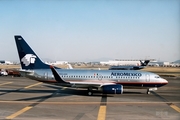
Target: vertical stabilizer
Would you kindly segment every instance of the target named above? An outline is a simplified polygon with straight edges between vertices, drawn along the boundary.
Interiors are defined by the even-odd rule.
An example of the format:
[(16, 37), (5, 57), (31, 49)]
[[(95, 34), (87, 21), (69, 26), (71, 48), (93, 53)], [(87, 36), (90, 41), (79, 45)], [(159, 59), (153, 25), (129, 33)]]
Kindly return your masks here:
[(141, 66), (147, 66), (150, 61), (151, 60), (145, 60), (143, 63), (140, 59)]
[(20, 62), (22, 69), (27, 69), (25, 70), (30, 69), (49, 69), (49, 65), (46, 64), (41, 61), (40, 59), (31, 48), (21, 36), (17, 35), (14, 36), (17, 48), (20, 61)]

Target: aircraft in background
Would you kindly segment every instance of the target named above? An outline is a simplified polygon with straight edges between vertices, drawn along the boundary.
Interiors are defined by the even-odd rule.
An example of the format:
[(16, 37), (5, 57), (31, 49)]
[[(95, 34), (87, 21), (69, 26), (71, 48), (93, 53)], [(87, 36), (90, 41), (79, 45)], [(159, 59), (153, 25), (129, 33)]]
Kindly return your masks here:
[(131, 70), (89, 70), (67, 69), (62, 69), (54, 67), (52, 67), (52, 65), (50, 70), (50, 66), (42, 62), (40, 59), (25, 41), (21, 36), (15, 36), (15, 39), (19, 56), (20, 61), (22, 69), (23, 69), (25, 73), (27, 70), (26, 77), (33, 79), (40, 82), (62, 86), (78, 88), (84, 88), (88, 90), (88, 95), (92, 95), (94, 91), (94, 90), (98, 90), (106, 94), (119, 94), (123, 93), (123, 89), (126, 88), (143, 88), (147, 89), (147, 94), (151, 93), (150, 92), (150, 91), (157, 90), (157, 88), (167, 84), (169, 82), (158, 75), (150, 72)]
[(71, 64), (67, 64), (68, 66), (67, 70), (68, 69), (73, 69), (72, 65)]
[(118, 66), (112, 66), (108, 69), (111, 70), (138, 70), (142, 69), (146, 66), (147, 66), (150, 61), (151, 60), (146, 60), (143, 62), (140, 60), (141, 65), (139, 66), (131, 66), (127, 65), (129, 66), (124, 65)]

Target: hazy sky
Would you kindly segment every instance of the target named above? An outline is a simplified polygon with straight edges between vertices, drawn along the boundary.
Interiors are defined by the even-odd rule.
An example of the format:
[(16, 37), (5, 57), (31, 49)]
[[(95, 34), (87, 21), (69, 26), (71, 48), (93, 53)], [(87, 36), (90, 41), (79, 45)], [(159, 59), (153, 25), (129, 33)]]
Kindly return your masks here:
[(18, 60), (17, 50), (15, 44), (14, 35), (21, 35), (33, 49), (41, 59), (46, 58), (54, 60), (79, 61), (90, 61), (114, 59), (140, 59), (151, 58), (166, 61), (174, 61), (180, 59), (180, 0), (103, 0), (29, 0), (0, 0), (0, 60)]

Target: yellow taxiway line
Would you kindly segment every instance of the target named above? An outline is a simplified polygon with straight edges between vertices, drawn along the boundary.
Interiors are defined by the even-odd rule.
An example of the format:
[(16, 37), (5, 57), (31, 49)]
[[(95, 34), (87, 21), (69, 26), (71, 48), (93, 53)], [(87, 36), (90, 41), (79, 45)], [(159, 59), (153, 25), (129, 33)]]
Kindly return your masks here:
[[(5, 101), (0, 101), (0, 103), (16, 104), (29, 104), (34, 103), (49, 104), (55, 104), (70, 105), (68, 104), (72, 105), (70, 104), (77, 104), (75, 105), (79, 104), (77, 105), (86, 104), (99, 104), (99, 102), (54, 102), (56, 101), (52, 102), (41, 102), (27, 101), (11, 101), (3, 100)], [(156, 104), (171, 104), (172, 102), (107, 102), (107, 104), (114, 105), (129, 104), (151, 104), (149, 105)], [(180, 104), (180, 102), (173, 102), (174, 105), (176, 103), (179, 104)]]
[(37, 85), (42, 84), (42, 82), (37, 82), (39, 83), (34, 84), (24, 87), (24, 89), (27, 89), (33, 87)]
[(5, 118), (8, 119), (12, 119), (25, 112), (32, 108), (31, 106), (28, 106), (24, 108), (11, 115)]
[(173, 104), (172, 104), (169, 106), (175, 110), (180, 113), (180, 108)]
[[(27, 102), (17, 101), (0, 101), (0, 102), (9, 103), (22, 103), (20, 104), (25, 103), (35, 103), (50, 104), (54, 104), (52, 103), (57, 104), (82, 104), (86, 103), (91, 104), (89, 103), (94, 104), (99, 104), (99, 102), (76, 102), (78, 103), (72, 102), (66, 102), (68, 103), (64, 102), (29, 102), (25, 101)], [(106, 105), (101, 105), (99, 109), (97, 120), (105, 120), (106, 118)], [(5, 118), (7, 119), (12, 119), (29, 110), (35, 106), (28, 106), (24, 108), (11, 115), (7, 117)], [(175, 110), (180, 113), (180, 108), (173, 104), (170, 104), (172, 105), (168, 105)], [(132, 104), (137, 103), (135, 104), (143, 103), (141, 102), (116, 102), (116, 104), (118, 103), (122, 104), (123, 103), (127, 103), (131, 104), (134, 103)], [(167, 102), (143, 102), (144, 103), (152, 104), (154, 103), (156, 104), (163, 103), (163, 104)], [(109, 103), (108, 101), (107, 103)], [(177, 103), (179, 103), (178, 101)]]
[[(14, 113), (7, 117), (5, 118), (8, 119), (12, 119), (27, 111), (33, 107), (34, 106), (28, 106)], [(34, 84), (24, 87), (24, 89), (27, 89), (33, 87), (37, 85), (42, 84), (42, 82), (37, 82), (39, 83)]]
[(0, 86), (13, 83), (14, 82), (4, 82), (6, 83), (1, 83)]
[(106, 116), (106, 106), (102, 105), (104, 106), (100, 106), (98, 115), (97, 120), (105, 120)]

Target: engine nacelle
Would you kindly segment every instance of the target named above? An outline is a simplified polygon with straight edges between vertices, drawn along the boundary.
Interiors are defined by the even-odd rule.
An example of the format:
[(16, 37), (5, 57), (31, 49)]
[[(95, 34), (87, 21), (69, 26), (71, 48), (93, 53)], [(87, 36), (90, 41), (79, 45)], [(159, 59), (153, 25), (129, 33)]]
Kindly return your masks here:
[(123, 85), (105, 85), (103, 86), (102, 87), (102, 92), (105, 94), (122, 94), (123, 92)]

